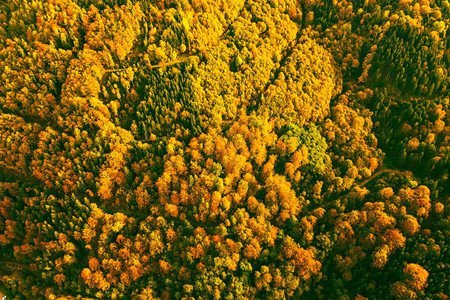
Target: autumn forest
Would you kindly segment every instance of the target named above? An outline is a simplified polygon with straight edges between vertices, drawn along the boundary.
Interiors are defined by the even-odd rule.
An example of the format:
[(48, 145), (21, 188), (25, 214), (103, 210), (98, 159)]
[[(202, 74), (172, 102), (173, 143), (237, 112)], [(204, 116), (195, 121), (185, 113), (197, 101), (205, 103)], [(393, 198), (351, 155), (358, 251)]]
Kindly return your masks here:
[(442, 0), (11, 0), (0, 2), (0, 295), (10, 299), (275, 299), (367, 300), (372, 299), (450, 299), (450, 179), (450, 1)]

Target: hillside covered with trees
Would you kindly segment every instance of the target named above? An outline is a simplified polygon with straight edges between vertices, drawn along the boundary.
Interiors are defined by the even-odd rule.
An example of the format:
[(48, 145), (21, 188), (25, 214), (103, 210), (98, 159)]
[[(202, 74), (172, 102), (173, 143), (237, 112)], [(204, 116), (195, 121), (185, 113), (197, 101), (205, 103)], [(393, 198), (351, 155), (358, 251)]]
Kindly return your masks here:
[(185, 299), (448, 299), (450, 295), (450, 201), (449, 190), (450, 126), (450, 1), (444, 0), (13, 0), (0, 2), (0, 291), (10, 299)]

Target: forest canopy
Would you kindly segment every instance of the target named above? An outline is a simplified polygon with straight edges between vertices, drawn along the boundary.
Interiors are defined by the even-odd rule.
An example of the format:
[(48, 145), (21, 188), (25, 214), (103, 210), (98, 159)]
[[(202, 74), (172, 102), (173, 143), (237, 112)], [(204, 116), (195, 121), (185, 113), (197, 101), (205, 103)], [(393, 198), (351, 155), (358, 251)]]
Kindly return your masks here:
[(0, 291), (9, 299), (446, 299), (450, 294), (448, 249), (450, 244), (449, 160), (450, 156), (450, 4), (448, 0), (232, 0), (15, 0), (0, 2)]

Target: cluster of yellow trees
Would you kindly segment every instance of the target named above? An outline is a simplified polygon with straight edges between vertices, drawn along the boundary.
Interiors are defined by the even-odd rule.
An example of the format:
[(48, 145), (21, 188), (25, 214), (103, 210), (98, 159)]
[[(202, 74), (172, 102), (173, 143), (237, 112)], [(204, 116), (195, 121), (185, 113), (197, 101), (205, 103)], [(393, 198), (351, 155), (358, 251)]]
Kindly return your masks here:
[(0, 5), (0, 280), (0, 289), (10, 299), (360, 299), (448, 299), (448, 275), (450, 266), (446, 257), (450, 232), (448, 195), (449, 141), (450, 3), (446, 0), (361, 1), (251, 0), (218, 1), (208, 0), (101, 0), (15, 0)]

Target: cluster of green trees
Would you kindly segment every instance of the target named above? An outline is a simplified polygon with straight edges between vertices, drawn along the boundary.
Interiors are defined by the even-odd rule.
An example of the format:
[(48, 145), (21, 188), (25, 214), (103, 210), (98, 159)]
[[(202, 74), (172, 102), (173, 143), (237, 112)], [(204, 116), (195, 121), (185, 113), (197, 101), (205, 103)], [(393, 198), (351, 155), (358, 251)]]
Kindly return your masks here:
[(446, 299), (450, 296), (448, 250), (450, 234), (449, 209), (449, 177), (450, 3), (446, 0), (373, 1), (369, 0), (239, 0), (229, 1), (197, 0), (68, 0), (21, 0), (0, 4), (0, 217), (0, 290), (11, 299), (349, 299)]

